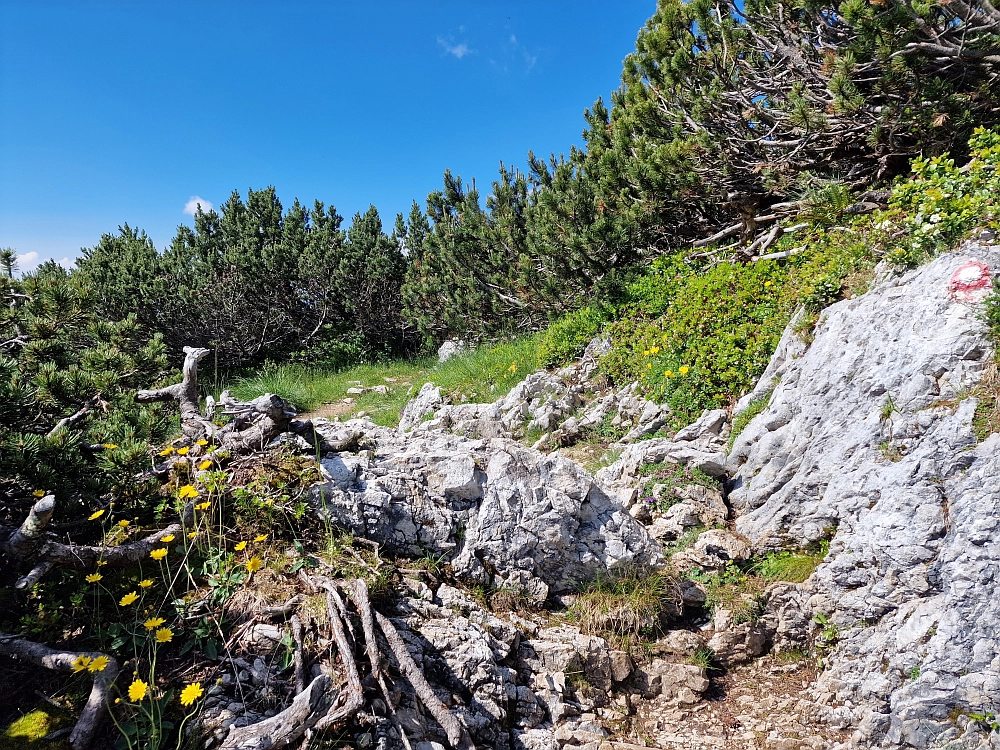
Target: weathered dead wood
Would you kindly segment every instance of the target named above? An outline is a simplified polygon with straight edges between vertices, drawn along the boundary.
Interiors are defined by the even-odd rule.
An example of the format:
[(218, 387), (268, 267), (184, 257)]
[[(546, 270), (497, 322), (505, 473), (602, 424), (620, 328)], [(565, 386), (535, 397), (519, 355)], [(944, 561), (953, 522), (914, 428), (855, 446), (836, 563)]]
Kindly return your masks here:
[(15, 588), (23, 590), (33, 585), (53, 567), (63, 567), (81, 570), (95, 569), (99, 560), (110, 568), (127, 567), (148, 556), (151, 551), (162, 544), (163, 537), (182, 534), (186, 527), (193, 525), (193, 504), (189, 503), (183, 511), (181, 521), (134, 542), (114, 547), (65, 544), (45, 537), (45, 530), (54, 510), (54, 496), (48, 495), (35, 503), (23, 525), (0, 543), (0, 551), (15, 560), (33, 562), (34, 566), (30, 572), (15, 583)]
[(405, 750), (411, 750), (411, 746), (396, 712), (396, 706), (381, 667), (381, 656), (378, 648), (367, 583), (361, 578), (352, 581), (348, 590), (351, 598), (360, 613), (366, 644), (366, 651), (371, 667), (372, 675), (377, 681), (388, 711), (391, 720), (400, 737)]
[(70, 744), (73, 750), (86, 750), (91, 746), (96, 732), (108, 708), (108, 692), (118, 673), (119, 668), (116, 660), (108, 655), (97, 652), (60, 651), (36, 642), (30, 641), (15, 635), (0, 633), (0, 655), (9, 656), (37, 666), (63, 672), (74, 672), (80, 656), (91, 659), (106, 658), (107, 662), (103, 670), (93, 672), (93, 683), (89, 698), (70, 736)]
[(436, 695), (420, 669), (414, 661), (402, 639), (389, 619), (375, 611), (375, 618), (383, 632), (401, 670), (411, 684), (424, 705), (445, 731), (450, 745), (457, 750), (476, 750), (468, 733), (453, 714), (447, 708)]
[[(221, 395), (217, 403), (213, 398), (207, 402), (207, 413), (204, 417), (200, 412), (197, 379), (198, 362), (209, 353), (208, 349), (184, 347), (185, 357), (182, 382), (161, 389), (137, 391), (136, 398), (138, 402), (176, 401), (179, 405), (182, 428), (186, 437), (193, 441), (208, 439), (236, 456), (261, 450), (280, 434), (290, 431), (307, 435), (311, 435), (311, 423), (292, 420), (297, 412), (287, 401), (273, 394), (265, 394), (250, 402), (239, 402), (227, 391)], [(235, 417), (229, 424), (219, 427), (212, 420), (218, 406), (224, 407), (223, 413)]]
[(342, 721), (356, 714), (364, 704), (363, 689), (353, 653), (353, 649), (346, 635), (336, 602), (338, 596), (334, 585), (328, 580), (320, 583), (327, 591), (327, 612), (337, 649), (344, 667), (347, 684), (346, 688), (338, 695), (338, 699), (325, 716), (315, 724), (316, 731), (321, 731)]
[(256, 723), (231, 729), (221, 746), (221, 750), (276, 750), (297, 741), (325, 715), (337, 697), (332, 679), (325, 675), (319, 675), (302, 691), (298, 693), (289, 706), (274, 716)]
[(210, 421), (203, 419), (199, 409), (199, 398), (197, 380), (197, 363), (211, 351), (203, 348), (184, 347), (185, 358), (183, 366), (183, 377), (182, 382), (161, 389), (137, 391), (136, 400), (143, 403), (169, 401), (173, 400), (178, 402), (182, 427), (186, 435), (202, 437), (206, 432), (210, 433), (214, 426)]
[(87, 400), (77, 412), (60, 420), (46, 435), (46, 439), (51, 439), (62, 429), (71, 427), (81, 420), (88, 414), (101, 402), (100, 396), (98, 395)]
[(34, 504), (22, 525), (7, 538), (4, 544), (5, 551), (15, 558), (22, 559), (34, 554), (41, 545), (43, 540), (44, 530), (50, 521), (55, 509), (55, 495), (46, 495)]
[(286, 618), (293, 613), (298, 606), (303, 601), (304, 596), (300, 594), (296, 594), (283, 604), (278, 606), (268, 607), (261, 608), (258, 612), (260, 616), (272, 619)]
[(295, 646), (294, 655), (294, 659), (295, 689), (296, 693), (301, 693), (305, 688), (306, 684), (305, 680), (306, 676), (305, 665), (304, 648), (303, 625), (298, 615), (292, 615), (290, 622), (292, 634)]

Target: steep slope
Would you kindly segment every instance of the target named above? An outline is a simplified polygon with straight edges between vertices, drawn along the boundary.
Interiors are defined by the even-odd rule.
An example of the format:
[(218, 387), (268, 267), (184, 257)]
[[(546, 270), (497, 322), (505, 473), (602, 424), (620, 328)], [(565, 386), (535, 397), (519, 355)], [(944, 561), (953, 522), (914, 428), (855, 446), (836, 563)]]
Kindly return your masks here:
[[(1000, 696), (1000, 611), (997, 568), (1000, 557), (1000, 460), (997, 434), (979, 445), (971, 425), (977, 401), (969, 395), (988, 365), (991, 348), (978, 304), (989, 290), (989, 270), (1000, 265), (1000, 247), (970, 243), (916, 270), (884, 279), (865, 295), (827, 308), (808, 349), (788, 331), (755, 392), (741, 402), (742, 409), (772, 390), (767, 406), (736, 439), (728, 462), (733, 475), (729, 497), (736, 528), (760, 552), (830, 539), (830, 554), (806, 585), (812, 609), (836, 628), (840, 640), (816, 686), (820, 699), (852, 707), (859, 743), (920, 748), (944, 746), (961, 735), (962, 715), (996, 713)], [(973, 746), (985, 736), (974, 721), (966, 731)]]

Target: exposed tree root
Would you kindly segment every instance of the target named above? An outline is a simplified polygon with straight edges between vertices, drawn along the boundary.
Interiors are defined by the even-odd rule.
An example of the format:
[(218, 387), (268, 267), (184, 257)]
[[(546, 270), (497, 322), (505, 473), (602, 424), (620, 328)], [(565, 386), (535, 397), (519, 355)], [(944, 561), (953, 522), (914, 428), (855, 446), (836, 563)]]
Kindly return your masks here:
[(86, 750), (91, 746), (96, 732), (107, 710), (108, 692), (118, 673), (119, 668), (117, 662), (113, 657), (97, 652), (81, 652), (56, 650), (42, 644), (13, 635), (0, 633), (0, 655), (9, 656), (37, 666), (63, 672), (72, 672), (77, 670), (80, 657), (86, 657), (90, 659), (105, 658), (107, 663), (102, 670), (93, 672), (93, 684), (89, 698), (70, 736), (70, 744), (73, 750)]
[(149, 555), (151, 551), (161, 544), (165, 536), (182, 534), (185, 528), (193, 524), (193, 504), (189, 503), (182, 513), (181, 522), (173, 524), (142, 539), (115, 547), (63, 544), (46, 537), (45, 531), (55, 508), (55, 496), (49, 495), (35, 503), (26, 519), (19, 529), (0, 528), (0, 551), (16, 562), (32, 562), (34, 566), (29, 573), (19, 579), (14, 586), (20, 590), (29, 588), (40, 580), (42, 576), (54, 567), (62, 567), (80, 570), (93, 570), (99, 561), (110, 569), (130, 566)]
[(138, 391), (135, 399), (142, 403), (165, 401), (176, 401), (179, 406), (183, 434), (192, 441), (207, 439), (236, 456), (260, 450), (283, 432), (311, 435), (311, 422), (292, 420), (297, 411), (287, 401), (273, 394), (265, 394), (250, 402), (239, 402), (226, 391), (221, 395), (218, 403), (224, 407), (223, 413), (236, 417), (221, 427), (212, 422), (215, 408), (214, 399), (209, 402), (207, 415), (202, 415), (199, 407), (197, 377), (197, 363), (209, 353), (208, 349), (184, 347), (185, 357), (182, 382), (160, 389)]

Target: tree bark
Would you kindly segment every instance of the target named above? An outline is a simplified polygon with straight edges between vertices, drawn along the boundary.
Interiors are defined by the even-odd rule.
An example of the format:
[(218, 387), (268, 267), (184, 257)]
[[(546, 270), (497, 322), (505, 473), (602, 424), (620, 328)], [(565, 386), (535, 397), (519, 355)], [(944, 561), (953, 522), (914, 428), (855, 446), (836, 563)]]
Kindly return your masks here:
[(73, 750), (88, 750), (93, 742), (94, 736), (107, 710), (108, 692), (118, 673), (119, 669), (117, 662), (113, 657), (97, 652), (59, 651), (39, 643), (27, 640), (15, 635), (0, 633), (0, 655), (9, 656), (37, 666), (63, 672), (73, 672), (78, 658), (82, 656), (94, 659), (101, 657), (107, 658), (108, 662), (104, 669), (93, 673), (93, 684), (89, 698), (70, 736), (70, 744)]

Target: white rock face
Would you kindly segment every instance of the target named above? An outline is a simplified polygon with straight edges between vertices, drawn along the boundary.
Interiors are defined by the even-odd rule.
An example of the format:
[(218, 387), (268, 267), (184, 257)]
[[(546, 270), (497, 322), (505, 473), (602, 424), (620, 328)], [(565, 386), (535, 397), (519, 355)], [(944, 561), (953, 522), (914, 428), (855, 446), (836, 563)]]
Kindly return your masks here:
[(990, 359), (991, 351), (977, 303), (956, 295), (948, 287), (954, 272), (972, 260), (1000, 268), (1000, 248), (970, 244), (921, 268), (883, 281), (867, 294), (826, 309), (808, 351), (788, 331), (752, 398), (774, 388), (767, 407), (738, 436), (728, 461), (734, 475), (729, 501), (736, 515), (736, 530), (750, 541), (756, 553), (832, 539), (828, 558), (810, 580), (811, 607), (827, 614), (839, 630), (840, 640), (818, 685), (829, 700), (853, 706), (858, 742), (896, 747), (943, 747), (961, 734), (948, 714), (1000, 710), (1000, 473), (1000, 435), (978, 445), (970, 426), (977, 402), (968, 396)]
[(372, 457), (362, 460), (351, 454), (328, 454), (322, 463), (333, 479), (312, 489), (312, 502), (316, 511), (359, 535), (386, 545), (394, 554), (446, 556), (455, 574), (468, 581), (521, 590), (537, 602), (621, 564), (655, 565), (663, 561), (659, 545), (614, 497), (572, 461), (557, 455), (545, 455), (507, 439), (473, 440), (439, 432), (416, 432), (405, 435), (358, 420), (337, 424), (317, 421), (317, 431), (333, 443), (359, 432), (378, 445)]

